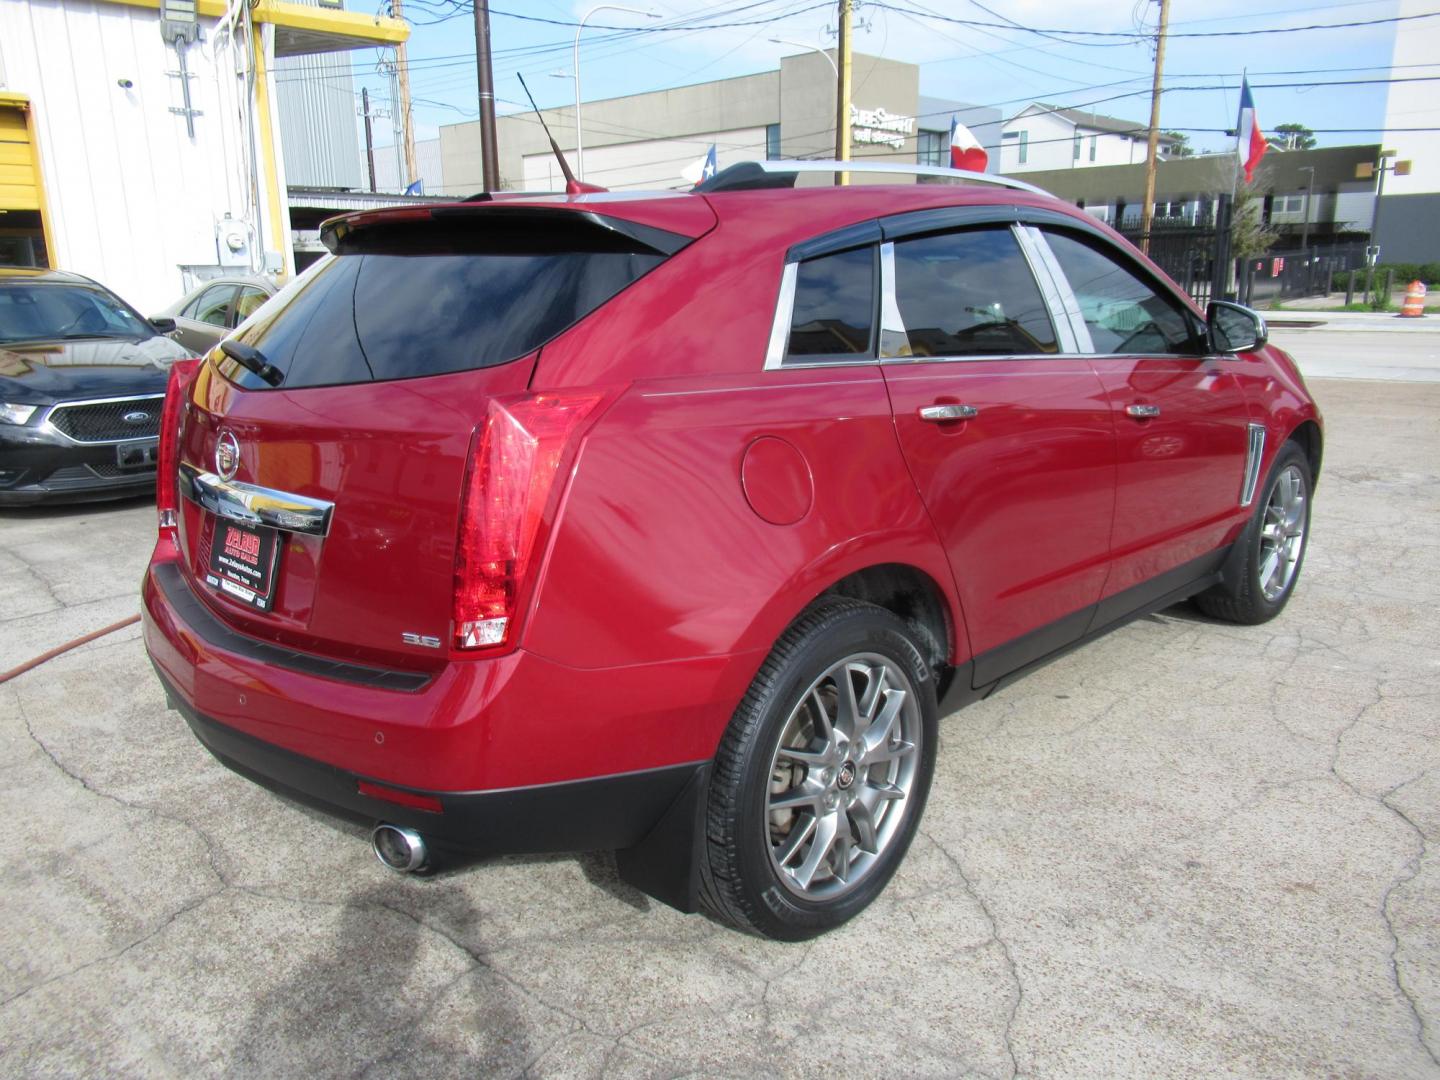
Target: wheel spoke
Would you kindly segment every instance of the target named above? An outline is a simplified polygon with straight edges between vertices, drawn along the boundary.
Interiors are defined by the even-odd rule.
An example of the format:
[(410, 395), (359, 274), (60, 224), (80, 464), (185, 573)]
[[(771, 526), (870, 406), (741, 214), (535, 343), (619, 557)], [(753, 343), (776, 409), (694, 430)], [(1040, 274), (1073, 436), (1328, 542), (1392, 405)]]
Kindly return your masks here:
[(821, 795), (819, 791), (812, 789), (807, 785), (790, 789), (770, 797), (768, 806), (771, 811), (787, 810), (808, 807), (818, 813), (820, 809)]
[(801, 750), (793, 747), (782, 746), (777, 749), (777, 756), (786, 759), (803, 764), (808, 768), (819, 768), (824, 766), (829, 758), (828, 749), (820, 751)]
[(837, 816), (837, 827), (835, 840), (832, 846), (831, 870), (835, 877), (842, 882), (848, 883), (850, 877), (852, 854), (854, 844), (848, 823)]
[(910, 755), (915, 749), (915, 744), (902, 740), (894, 744), (887, 744), (865, 755), (865, 765), (879, 764), (900, 759)]
[(828, 743), (833, 742), (833, 725), (826, 705), (817, 685), (811, 692), (809, 696), (814, 708), (816, 733)]
[(906, 691), (895, 689), (886, 694), (886, 699), (877, 716), (865, 733), (862, 751), (865, 760), (869, 761), (872, 755), (887, 746), (892, 738), (896, 722), (906, 701), (907, 695)]
[(848, 815), (858, 837), (861, 850), (873, 854), (878, 852), (878, 837), (875, 807), (866, 801), (863, 793), (849, 808)]
[(848, 737), (853, 737), (861, 724), (861, 711), (856, 696), (852, 674), (853, 666), (847, 663), (835, 677), (837, 685), (837, 712), (835, 726)]
[(819, 818), (815, 828), (813, 841), (801, 865), (794, 870), (793, 875), (796, 882), (803, 890), (809, 887), (821, 865), (826, 859), (835, 840), (838, 826), (838, 814), (828, 813)]
[(1262, 588), (1268, 596), (1272, 594), (1272, 586), (1280, 560), (1280, 553), (1278, 549), (1272, 549), (1265, 557), (1261, 564), (1259, 571), (1259, 578)]
[(776, 861), (781, 867), (785, 867), (816, 830), (817, 817), (812, 813), (804, 816), (793, 824), (789, 833), (781, 844), (775, 847), (774, 854)]

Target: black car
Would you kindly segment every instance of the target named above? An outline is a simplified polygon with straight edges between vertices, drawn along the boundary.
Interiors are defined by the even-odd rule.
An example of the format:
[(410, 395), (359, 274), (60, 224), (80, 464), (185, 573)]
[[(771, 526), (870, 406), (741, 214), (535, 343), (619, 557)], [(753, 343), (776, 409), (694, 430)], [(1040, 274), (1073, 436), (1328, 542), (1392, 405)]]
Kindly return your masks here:
[(151, 323), (112, 293), (86, 277), (60, 271), (0, 268), (0, 507), (44, 502), (100, 500), (142, 494), (153, 489), (157, 439), (169, 365), (190, 353), (161, 333), (174, 327), (161, 320)]

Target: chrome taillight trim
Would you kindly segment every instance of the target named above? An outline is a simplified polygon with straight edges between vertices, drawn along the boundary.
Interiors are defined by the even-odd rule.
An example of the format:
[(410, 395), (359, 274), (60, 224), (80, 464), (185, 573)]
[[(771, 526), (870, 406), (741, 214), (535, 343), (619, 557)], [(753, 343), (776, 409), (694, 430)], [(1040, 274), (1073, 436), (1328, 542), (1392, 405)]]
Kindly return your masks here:
[(1258, 484), (1260, 468), (1263, 458), (1266, 439), (1266, 427), (1259, 423), (1249, 423), (1248, 428), (1248, 442), (1246, 462), (1239, 506), (1248, 507), (1253, 502)]
[(203, 472), (187, 464), (181, 464), (179, 473), (181, 495), (218, 516), (253, 526), (267, 526), (290, 532), (325, 537), (328, 533), (334, 510), (334, 503), (249, 484), (226, 480), (213, 473)]

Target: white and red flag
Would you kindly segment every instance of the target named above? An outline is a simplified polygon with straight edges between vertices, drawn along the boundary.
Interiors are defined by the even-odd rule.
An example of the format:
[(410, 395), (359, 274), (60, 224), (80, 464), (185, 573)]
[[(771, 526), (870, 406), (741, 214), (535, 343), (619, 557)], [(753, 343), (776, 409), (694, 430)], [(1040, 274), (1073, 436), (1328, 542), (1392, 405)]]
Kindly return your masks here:
[(950, 167), (977, 172), (984, 172), (988, 164), (988, 153), (965, 125), (959, 123), (957, 118), (953, 116), (950, 131)]
[(1266, 138), (1259, 125), (1253, 100), (1248, 83), (1248, 79), (1242, 78), (1242, 89), (1237, 126), (1237, 154), (1244, 171), (1246, 183), (1252, 182), (1255, 169), (1266, 151), (1268, 146)]

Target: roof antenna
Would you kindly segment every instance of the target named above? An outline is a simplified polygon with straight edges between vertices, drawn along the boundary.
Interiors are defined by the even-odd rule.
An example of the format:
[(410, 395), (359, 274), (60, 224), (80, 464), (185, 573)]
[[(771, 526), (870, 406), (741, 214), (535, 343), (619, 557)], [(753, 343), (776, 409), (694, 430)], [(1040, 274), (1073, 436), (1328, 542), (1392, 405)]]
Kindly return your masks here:
[(566, 180), (566, 194), (580, 194), (588, 192), (604, 192), (609, 190), (601, 186), (585, 183), (575, 178), (558, 145), (549, 131), (542, 114), (535, 102), (522, 75), (517, 72), (517, 77), (548, 138), (554, 155)]

